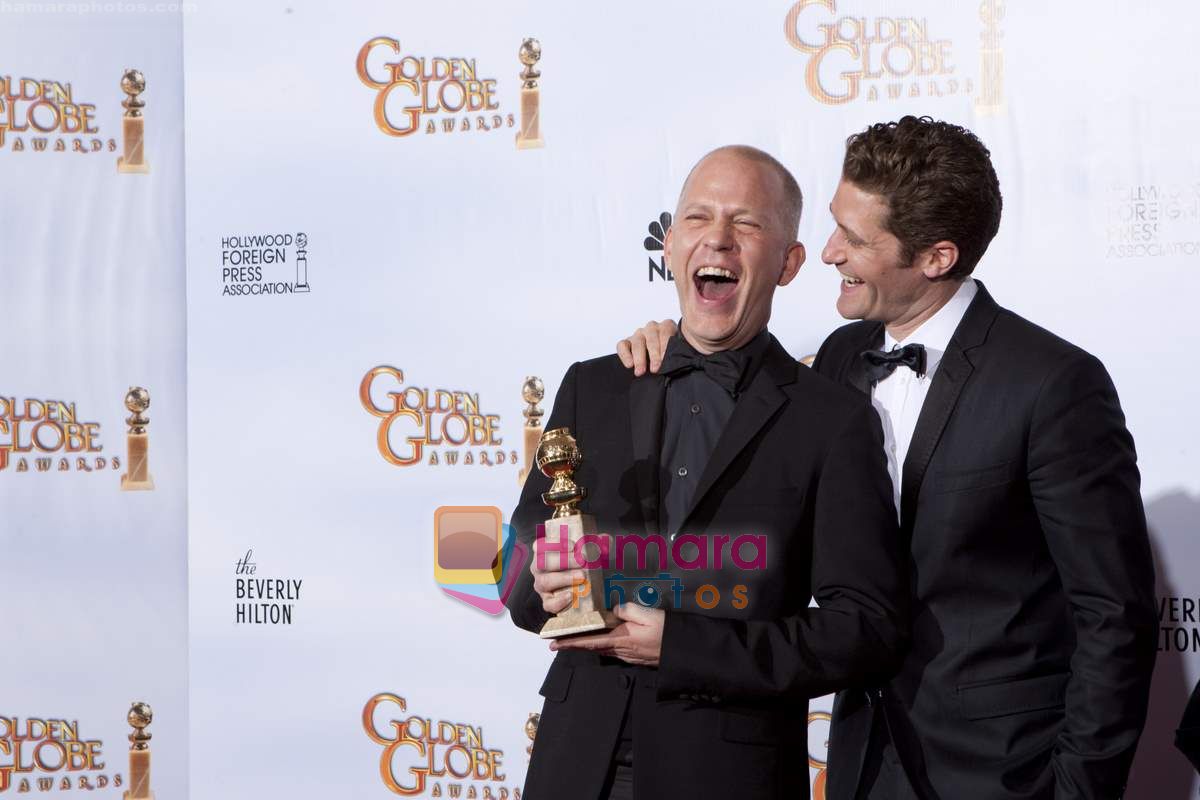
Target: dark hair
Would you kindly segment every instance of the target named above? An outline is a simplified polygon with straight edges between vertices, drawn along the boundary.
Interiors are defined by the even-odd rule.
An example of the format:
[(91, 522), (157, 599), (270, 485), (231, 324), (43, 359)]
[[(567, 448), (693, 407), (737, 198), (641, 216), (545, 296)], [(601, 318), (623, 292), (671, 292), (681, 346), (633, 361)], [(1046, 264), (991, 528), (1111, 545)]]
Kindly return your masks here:
[(962, 280), (972, 272), (998, 230), (1002, 207), (1000, 188), (987, 148), (973, 133), (963, 127), (925, 117), (905, 116), (896, 122), (878, 123), (849, 137), (841, 177), (862, 190), (881, 196), (889, 210), (883, 226), (901, 242), (904, 262), (910, 264), (917, 253), (941, 240), (953, 241), (959, 249), (958, 261), (942, 278)]
[(765, 151), (748, 145), (735, 144), (719, 147), (705, 154), (693, 167), (684, 182), (680, 194), (681, 199), (692, 174), (697, 167), (711, 156), (723, 153), (731, 154), (766, 166), (776, 175), (780, 182), (783, 195), (783, 204), (780, 210), (787, 234), (794, 239), (798, 236), (799, 225), (803, 204), (802, 192), (794, 176), (782, 163)]

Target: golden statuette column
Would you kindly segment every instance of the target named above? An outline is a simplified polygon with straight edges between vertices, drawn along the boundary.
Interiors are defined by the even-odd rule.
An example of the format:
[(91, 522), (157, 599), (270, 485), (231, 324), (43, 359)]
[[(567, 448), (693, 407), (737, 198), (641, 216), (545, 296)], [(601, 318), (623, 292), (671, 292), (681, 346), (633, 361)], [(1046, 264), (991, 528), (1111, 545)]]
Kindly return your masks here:
[(527, 760), (531, 757), (537, 731), (540, 721), (540, 713), (530, 713), (524, 727), (525, 734), (530, 741), (530, 745), (526, 746)]
[(125, 398), (125, 406), (133, 414), (125, 420), (128, 426), (127, 439), (127, 472), (121, 476), (121, 487), (122, 491), (154, 490), (154, 483), (148, 467), (148, 436), (146, 428), (149, 423), (149, 418), (143, 415), (150, 405), (150, 397), (148, 391), (141, 387), (131, 387)]
[[(556, 509), (545, 525), (545, 544), (555, 544), (565, 540), (569, 568), (576, 569), (582, 565), (575, 563), (575, 553), (579, 554), (581, 560), (594, 561), (600, 557), (600, 541), (608, 541), (608, 535), (598, 536), (594, 518), (579, 511), (578, 506), (587, 492), (573, 480), (573, 474), (583, 460), (575, 440), (567, 427), (548, 430), (543, 436), (535, 459), (540, 472), (553, 480), (550, 490), (542, 494), (543, 503)], [(569, 606), (547, 621), (539, 633), (542, 638), (554, 638), (616, 627), (619, 621), (605, 606), (602, 569), (584, 569), (585, 582), (573, 588), (573, 600)], [(560, 558), (559, 552), (548, 552), (544, 555), (548, 569), (557, 568)], [(577, 548), (577, 544), (586, 536), (590, 537), (588, 543)]]
[(540, 378), (533, 376), (527, 376), (522, 386), (522, 396), (526, 406), (522, 413), (525, 418), (524, 437), (524, 461), (518, 475), (518, 484), (523, 486), (526, 478), (531, 470), (542, 434), (541, 423), (543, 411), (537, 404), (544, 398), (544, 385)]
[(153, 735), (145, 731), (154, 717), (150, 706), (143, 702), (134, 702), (128, 714), (128, 721), (135, 731), (128, 737), (131, 743), (129, 758), (129, 789), (123, 793), (124, 800), (153, 800), (154, 796), (150, 788), (151, 755), (148, 744)]
[(121, 103), (125, 110), (123, 118), (123, 155), (118, 158), (117, 167), (118, 171), (124, 173), (149, 173), (149, 168), (144, 157), (144, 118), (141, 113), (146, 103), (138, 96), (146, 89), (145, 79), (142, 73), (135, 69), (127, 69), (123, 75), (120, 84), (122, 90), (128, 97)]
[(1007, 110), (1004, 91), (1004, 52), (1002, 44), (1003, 33), (1000, 26), (1006, 12), (1004, 0), (982, 0), (979, 9), (979, 16), (985, 27), (980, 35), (980, 82), (978, 95), (975, 102), (976, 109), (980, 114), (989, 115), (1000, 114)]
[(519, 74), (522, 80), (521, 97), (521, 120), (520, 129), (515, 137), (518, 149), (539, 148), (544, 146), (544, 142), (540, 135), (539, 90), (537, 80), (541, 75), (535, 66), (541, 57), (541, 47), (539, 41), (533, 38), (525, 38), (519, 50), (519, 58), (525, 69)]

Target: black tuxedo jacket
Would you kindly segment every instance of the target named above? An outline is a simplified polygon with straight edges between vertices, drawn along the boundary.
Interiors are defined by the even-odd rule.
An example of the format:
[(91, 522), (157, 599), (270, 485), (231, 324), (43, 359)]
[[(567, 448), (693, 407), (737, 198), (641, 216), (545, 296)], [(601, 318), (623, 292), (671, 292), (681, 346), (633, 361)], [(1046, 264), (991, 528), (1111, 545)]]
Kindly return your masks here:
[[(907, 574), (905, 545), (899, 538), (878, 418), (864, 398), (801, 366), (772, 338), (761, 366), (741, 396), (704, 472), (679, 536), (758, 535), (766, 538), (766, 569), (751, 571), (731, 569), (728, 553), (723, 568), (683, 569), (672, 561), (668, 571), (685, 584), (679, 609), (665, 591), (666, 618), (659, 669), (634, 668), (614, 659), (580, 651), (559, 651), (540, 689), (545, 701), (525, 786), (528, 800), (587, 800), (599, 796), (628, 704), (634, 707), (634, 787), (636, 798), (718, 799), (803, 798), (808, 794), (806, 700), (846, 685), (881, 680), (897, 667), (906, 628)], [(657, 535), (660, 473), (659, 457), (666, 380), (654, 374), (635, 379), (615, 355), (572, 365), (562, 381), (546, 428), (569, 427), (584, 457), (575, 479), (588, 491), (581, 510), (596, 517), (601, 533)], [(536, 527), (551, 515), (540, 499), (550, 482), (535, 469), (527, 480), (512, 520), (520, 538), (532, 547)], [(526, 571), (508, 599), (509, 612), (517, 626), (536, 632), (548, 618)], [(720, 591), (720, 603), (707, 611), (696, 603), (695, 591), (707, 583)], [(744, 609), (732, 603), (737, 583), (746, 587)], [(650, 575), (663, 564), (646, 563)], [(814, 595), (822, 607), (808, 608)]]
[(1189, 760), (1196, 769), (1200, 772), (1200, 681), (1194, 688), (1187, 705), (1179, 727), (1176, 732), (1176, 746)]
[[(900, 671), (880, 692), (845, 691), (836, 699), (830, 749), (829, 798), (851, 800), (872, 724), (887, 724), (913, 786), (927, 798), (1117, 798), (1121, 794), (1144, 721), (1156, 645), (1153, 568), (1140, 492), (1135, 453), (1113, 385), (1098, 359), (997, 305), (981, 284), (940, 363), (919, 417), (902, 474), (902, 534), (910, 539), (913, 564), (911, 645)], [(859, 352), (883, 346), (883, 324), (861, 321), (839, 328), (824, 342), (814, 369), (864, 393), (870, 392)]]

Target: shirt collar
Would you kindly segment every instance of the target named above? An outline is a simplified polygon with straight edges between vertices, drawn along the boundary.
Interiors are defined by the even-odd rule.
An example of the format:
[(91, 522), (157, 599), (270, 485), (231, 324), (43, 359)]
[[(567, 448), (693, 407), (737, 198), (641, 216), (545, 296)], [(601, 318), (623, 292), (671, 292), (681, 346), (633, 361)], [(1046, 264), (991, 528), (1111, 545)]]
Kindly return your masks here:
[(924, 345), (926, 349), (926, 374), (931, 374), (941, 359), (966, 311), (977, 292), (977, 284), (971, 277), (964, 280), (950, 300), (902, 341), (898, 341), (885, 330), (883, 351), (889, 351), (899, 346), (915, 343)]
[[(746, 367), (738, 386), (740, 390), (744, 390), (749, 385), (764, 359), (765, 355), (771, 344), (771, 335), (765, 326), (757, 335), (748, 342), (735, 350), (742, 352), (747, 356)], [(683, 321), (681, 317), (677, 322), (677, 332), (669, 341), (665, 352), (677, 348), (690, 355), (701, 356), (687, 341), (682, 334)]]

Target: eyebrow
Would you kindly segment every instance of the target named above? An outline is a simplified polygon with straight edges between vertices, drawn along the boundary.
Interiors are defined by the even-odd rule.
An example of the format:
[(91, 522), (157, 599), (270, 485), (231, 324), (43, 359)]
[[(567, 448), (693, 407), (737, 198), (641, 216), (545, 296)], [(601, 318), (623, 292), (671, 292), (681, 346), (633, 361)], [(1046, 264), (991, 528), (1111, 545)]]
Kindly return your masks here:
[(832, 203), (830, 203), (829, 208), (831, 214), (834, 218), (836, 225), (855, 239), (865, 242), (866, 239), (838, 220), (832, 209)]
[(732, 209), (721, 209), (709, 202), (701, 201), (692, 201), (680, 208), (680, 211), (685, 212), (691, 210), (701, 210), (716, 214), (723, 214), (731, 217), (735, 217), (739, 215), (746, 214), (757, 217), (767, 212), (761, 210), (757, 211), (746, 207), (736, 207)]

